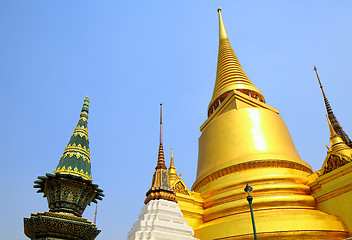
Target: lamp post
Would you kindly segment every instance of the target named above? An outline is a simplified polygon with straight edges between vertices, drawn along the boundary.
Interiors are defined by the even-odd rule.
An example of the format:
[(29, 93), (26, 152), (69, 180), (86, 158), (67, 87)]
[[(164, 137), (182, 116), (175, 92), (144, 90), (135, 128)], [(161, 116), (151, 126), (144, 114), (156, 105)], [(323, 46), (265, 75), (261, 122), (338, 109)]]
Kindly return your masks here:
[(248, 185), (248, 182), (246, 186), (244, 189), (244, 191), (248, 194), (247, 197), (247, 201), (249, 202), (251, 215), (253, 230), (254, 235), (254, 239), (257, 240), (257, 237), (255, 224), (253, 212), (252, 203), (253, 198), (250, 194), (250, 191), (251, 193), (253, 189), (252, 187)]

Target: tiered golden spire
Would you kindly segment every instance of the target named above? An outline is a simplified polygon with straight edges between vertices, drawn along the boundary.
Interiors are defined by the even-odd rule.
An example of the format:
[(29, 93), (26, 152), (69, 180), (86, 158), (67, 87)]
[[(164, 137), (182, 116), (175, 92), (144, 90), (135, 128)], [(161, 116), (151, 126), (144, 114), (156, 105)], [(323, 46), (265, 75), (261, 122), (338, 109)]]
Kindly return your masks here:
[(151, 188), (150, 188), (146, 194), (146, 198), (144, 202), (146, 204), (151, 200), (159, 199), (163, 199), (176, 202), (177, 204), (176, 195), (174, 191), (170, 186), (170, 181), (166, 165), (165, 164), (165, 163), (162, 140), (162, 104), (160, 104), (160, 140), (157, 165), (155, 169), (156, 169), (153, 175), (152, 184)]
[(173, 154), (173, 150), (171, 147), (171, 155), (170, 166), (168, 170), (168, 171), (170, 182), (171, 187), (175, 181), (176, 181), (178, 177), (177, 178), (177, 173), (176, 169), (174, 165)]
[(218, 104), (217, 102), (222, 100), (226, 97), (226, 93), (231, 90), (238, 90), (262, 102), (265, 102), (263, 95), (260, 90), (255, 87), (249, 79), (243, 70), (232, 48), (227, 35), (224, 25), (221, 13), (221, 9), (219, 7), (218, 11), (219, 15), (219, 47), (216, 80), (213, 95), (208, 108), (208, 115), (212, 114), (210, 110), (211, 110), (213, 106)]
[(330, 142), (331, 146), (330, 151), (333, 153), (337, 153), (342, 154), (351, 158), (352, 156), (352, 149), (346, 145), (344, 141), (342, 139), (336, 132), (334, 129), (328, 116), (327, 115), (327, 120), (329, 125), (330, 135)]

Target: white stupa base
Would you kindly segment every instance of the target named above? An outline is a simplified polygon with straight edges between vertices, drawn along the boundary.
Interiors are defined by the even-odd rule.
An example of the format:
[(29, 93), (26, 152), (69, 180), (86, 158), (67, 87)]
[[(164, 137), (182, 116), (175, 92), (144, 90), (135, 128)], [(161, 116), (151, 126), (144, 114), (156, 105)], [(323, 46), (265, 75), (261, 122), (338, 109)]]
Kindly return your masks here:
[(189, 226), (187, 222), (183, 217), (182, 213), (178, 205), (174, 202), (162, 199), (158, 200), (151, 200), (143, 207), (138, 220), (133, 226), (131, 230), (128, 234), (128, 240), (198, 240), (192, 236), (194, 236), (193, 229)]

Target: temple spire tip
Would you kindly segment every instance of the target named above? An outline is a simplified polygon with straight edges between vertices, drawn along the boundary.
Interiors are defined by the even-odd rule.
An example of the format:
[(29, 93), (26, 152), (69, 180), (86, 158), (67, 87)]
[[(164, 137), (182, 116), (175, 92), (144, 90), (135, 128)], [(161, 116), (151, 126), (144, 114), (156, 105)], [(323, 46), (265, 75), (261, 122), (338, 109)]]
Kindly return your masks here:
[(221, 12), (221, 8), (218, 8), (217, 11), (219, 14), (219, 38), (220, 40), (224, 38), (228, 38), (225, 28), (222, 17)]
[(80, 116), (80, 118), (82, 118), (86, 120), (88, 119), (89, 107), (89, 98), (87, 95), (84, 100), (84, 104), (83, 104)]
[(160, 139), (160, 144), (162, 144), (162, 104), (160, 104), (160, 138), (159, 141)]

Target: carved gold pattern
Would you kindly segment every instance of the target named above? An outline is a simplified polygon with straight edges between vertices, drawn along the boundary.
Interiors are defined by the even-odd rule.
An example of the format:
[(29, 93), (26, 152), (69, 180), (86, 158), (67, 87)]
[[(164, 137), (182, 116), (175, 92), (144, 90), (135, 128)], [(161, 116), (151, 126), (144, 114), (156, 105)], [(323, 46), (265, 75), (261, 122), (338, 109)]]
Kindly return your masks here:
[(100, 232), (96, 227), (97, 226), (86, 219), (78, 217), (70, 216), (64, 214), (56, 213), (46, 212), (44, 213), (31, 214), (31, 218), (25, 218), (24, 221), (25, 229), (24, 229), (26, 236), (32, 239), (48, 239), (48, 237), (55, 239), (57, 238), (77, 240), (94, 240)]
[(72, 213), (80, 217), (84, 211), (86, 207), (93, 199), (97, 193), (91, 186), (85, 183), (78, 181), (62, 178), (57, 179), (47, 180), (44, 185), (44, 193), (48, 200), (50, 212), (67, 212)]
[(176, 183), (174, 187), (175, 192), (176, 190), (176, 193), (181, 193), (186, 195), (190, 195), (183, 183), (180, 181), (176, 182)]
[(151, 200), (159, 199), (163, 199), (172, 201), (177, 203), (176, 195), (175, 194), (172, 190), (173, 189), (162, 188), (151, 188), (147, 193), (147, 197), (144, 202), (146, 204)]
[(267, 160), (265, 161), (261, 160), (259, 161), (254, 161), (238, 164), (228, 167), (222, 169), (212, 173), (204, 178), (195, 185), (193, 186), (192, 191), (196, 191), (207, 184), (217, 179), (226, 175), (250, 169), (261, 168), (267, 168), (271, 167), (276, 168), (288, 168), (300, 170), (308, 173), (312, 173), (311, 169), (303, 165), (294, 162), (282, 160)]
[(331, 153), (326, 162), (326, 164), (325, 162), (321, 171), (321, 175), (323, 175), (332, 171), (343, 166), (344, 165), (350, 162), (351, 162), (351, 158), (342, 154), (334, 153), (332, 155)]

